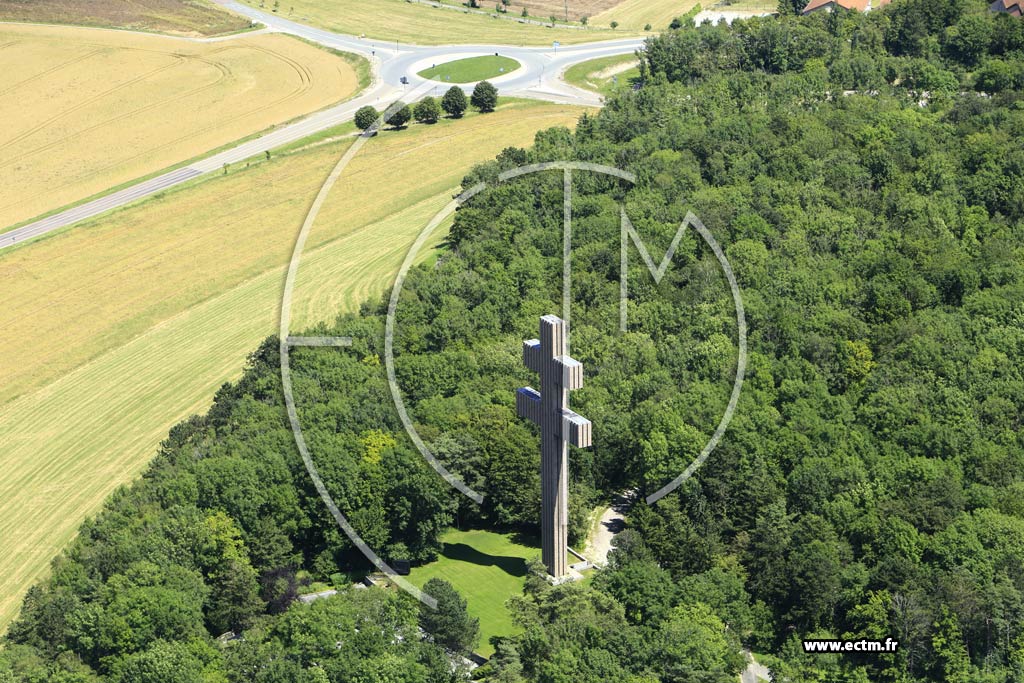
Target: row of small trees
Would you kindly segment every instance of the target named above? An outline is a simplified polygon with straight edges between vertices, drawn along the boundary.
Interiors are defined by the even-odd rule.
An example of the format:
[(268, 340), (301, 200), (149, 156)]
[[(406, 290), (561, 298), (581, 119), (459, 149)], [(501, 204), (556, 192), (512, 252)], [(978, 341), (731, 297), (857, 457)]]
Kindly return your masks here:
[[(422, 99), (413, 106), (406, 104), (394, 111), (386, 122), (394, 128), (401, 128), (413, 119), (421, 123), (433, 124), (439, 120), (443, 112), (451, 118), (461, 118), (470, 104), (482, 113), (493, 111), (498, 103), (498, 91), (488, 80), (477, 83), (469, 99), (459, 86), (452, 86), (443, 96), (439, 103), (436, 98), (429, 96)], [(382, 115), (373, 106), (367, 105), (357, 111), (354, 118), (355, 125), (361, 130), (370, 129)]]

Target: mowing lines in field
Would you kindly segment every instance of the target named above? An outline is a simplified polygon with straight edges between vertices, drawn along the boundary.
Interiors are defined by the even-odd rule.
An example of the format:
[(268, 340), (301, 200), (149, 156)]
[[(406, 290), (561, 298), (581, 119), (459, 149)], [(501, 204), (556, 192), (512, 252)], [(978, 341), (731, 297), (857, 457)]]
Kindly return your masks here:
[(6, 123), (0, 134), (0, 173), (6, 181), (0, 187), (0, 229), (180, 162), (269, 127), (342, 100), (358, 88), (356, 72), (345, 60), (286, 36), (261, 34), (218, 43), (190, 43), (163, 37), (58, 27), (9, 25), (0, 27), (0, 40), (15, 39), (4, 55), (17, 61), (19, 69), (0, 72), (0, 119)]
[[(95, 509), (117, 484), (130, 480), (139, 474), (171, 424), (205, 408), (219, 385), (238, 376), (243, 360), (259, 340), (275, 332), (283, 264), (206, 302), (189, 309), (39, 391), (0, 408), (0, 467), (5, 473), (0, 482), (0, 545), (8, 551), (0, 560), (0, 625), (16, 613), (22, 593), (72, 536), (84, 513)], [(324, 317), (323, 303), (358, 302), (383, 291), (419, 227), (446, 202), (450, 190), (357, 232), (306, 254), (302, 271), (324, 289), (309, 290), (301, 299), (308, 318)]]

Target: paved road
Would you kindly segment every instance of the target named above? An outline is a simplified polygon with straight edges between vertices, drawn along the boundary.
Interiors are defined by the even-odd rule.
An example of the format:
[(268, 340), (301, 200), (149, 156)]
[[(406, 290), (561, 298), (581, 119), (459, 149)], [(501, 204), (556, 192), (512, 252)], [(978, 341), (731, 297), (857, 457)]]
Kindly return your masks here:
[[(264, 12), (233, 0), (214, 0), (228, 9), (265, 25), (273, 31), (290, 34), (340, 50), (357, 53), (371, 59), (380, 80), (379, 87), (391, 89), (395, 93), (410, 91), (427, 82), (416, 75), (420, 71), (431, 66), (466, 57), (498, 54), (516, 59), (522, 66), (509, 74), (490, 79), (503, 94), (537, 98), (566, 103), (600, 105), (601, 99), (595, 93), (570, 86), (561, 77), (567, 68), (579, 62), (612, 55), (633, 53), (643, 45), (643, 39), (635, 38), (605, 41), (560, 47), (527, 47), (487, 44), (435, 46), (412, 45), (339, 34), (298, 23), (271, 13)], [(437, 83), (437, 91), (442, 92), (449, 84)], [(405, 76), (409, 82), (406, 86), (399, 82)], [(463, 87), (468, 92), (473, 88), (470, 84)]]
[[(515, 59), (523, 65), (514, 72), (491, 80), (502, 94), (541, 99), (563, 103), (599, 105), (601, 100), (596, 94), (570, 86), (561, 77), (566, 68), (574, 64), (596, 58), (633, 52), (643, 44), (638, 38), (552, 48), (534, 48), (491, 45), (421, 46), (400, 44), (339, 34), (291, 21), (230, 0), (214, 0), (226, 8), (265, 25), (265, 30), (294, 35), (331, 48), (359, 54), (369, 59), (373, 68), (373, 83), (359, 96), (189, 165), (39, 220), (0, 235), (0, 250), (128, 204), (221, 168), (350, 120), (359, 107), (370, 104), (380, 109), (412, 91), (430, 92), (430, 83), (416, 76), (417, 72), (430, 66), (465, 57), (498, 53)], [(221, 38), (227, 40), (253, 35), (246, 33)], [(439, 94), (447, 84), (436, 84)], [(403, 75), (410, 83), (400, 84)], [(472, 83), (464, 88), (471, 91)]]

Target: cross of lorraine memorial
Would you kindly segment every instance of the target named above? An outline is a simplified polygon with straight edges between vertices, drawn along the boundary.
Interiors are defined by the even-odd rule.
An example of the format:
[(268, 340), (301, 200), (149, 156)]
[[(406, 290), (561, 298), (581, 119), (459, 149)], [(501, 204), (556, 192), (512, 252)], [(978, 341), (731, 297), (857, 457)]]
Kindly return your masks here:
[(557, 316), (547, 315), (540, 318), (540, 339), (525, 340), (523, 346), (523, 361), (528, 368), (539, 373), (541, 392), (525, 386), (516, 392), (517, 415), (538, 425), (541, 433), (541, 524), (542, 560), (551, 576), (557, 580), (568, 575), (568, 469), (567, 444), (584, 449), (592, 444), (592, 426), (590, 421), (569, 409), (569, 391), (581, 388), (583, 384), (583, 365), (566, 354), (567, 323)]

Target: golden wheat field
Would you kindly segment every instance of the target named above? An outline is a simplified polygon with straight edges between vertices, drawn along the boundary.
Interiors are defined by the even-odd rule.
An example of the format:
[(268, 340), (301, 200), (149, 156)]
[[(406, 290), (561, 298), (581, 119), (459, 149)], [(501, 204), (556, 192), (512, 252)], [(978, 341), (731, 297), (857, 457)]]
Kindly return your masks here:
[[(284, 275), (301, 222), (318, 188), (352, 138), (346, 135), (202, 180), (131, 207), (0, 254), (0, 281), (4, 282), (5, 304), (0, 313), (0, 445), (0, 574), (0, 630), (13, 618), (28, 587), (45, 573), (48, 563), (115, 487), (137, 477), (172, 424), (207, 407), (218, 386), (239, 376), (245, 359), (262, 338), (277, 332)], [(467, 169), (510, 145), (529, 145), (536, 131), (558, 125), (572, 125), (582, 108), (510, 100), (493, 113), (381, 133), (362, 148), (332, 191), (310, 235), (299, 272), (291, 329), (297, 331), (379, 294), (389, 285), (409, 246), (432, 215), (448, 201)]]
[(356, 70), (343, 58), (289, 37), (269, 34), (248, 35), (212, 42), (84, 28), (4, 25), (0, 26), (0, 63), (12, 66), (0, 72), (0, 230), (114, 186), (186, 160), (243, 137), (347, 98), (359, 88)]

